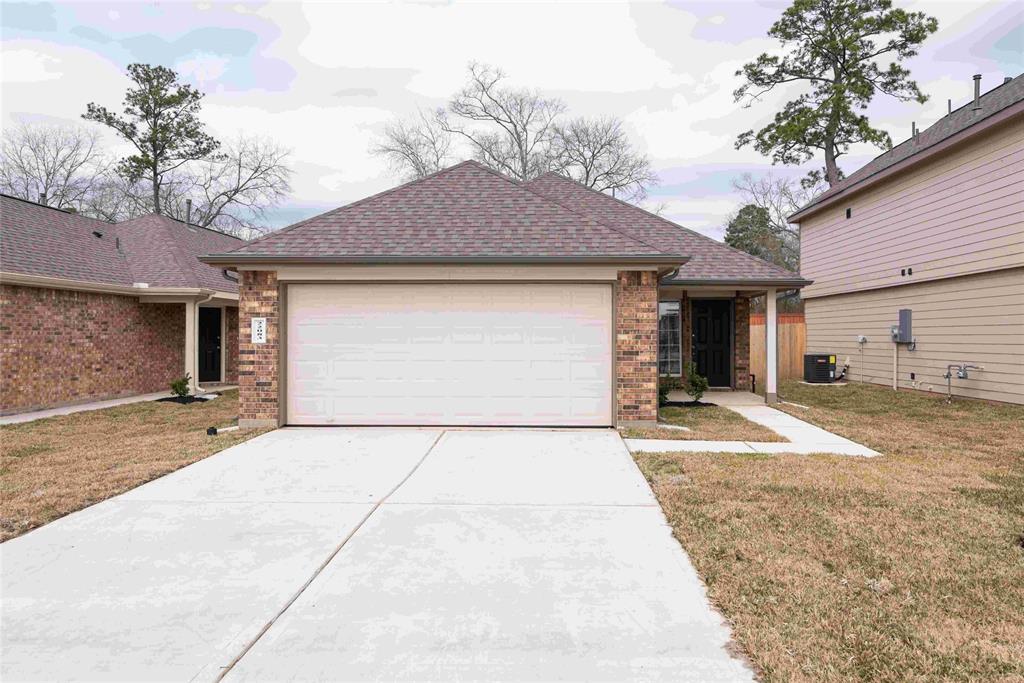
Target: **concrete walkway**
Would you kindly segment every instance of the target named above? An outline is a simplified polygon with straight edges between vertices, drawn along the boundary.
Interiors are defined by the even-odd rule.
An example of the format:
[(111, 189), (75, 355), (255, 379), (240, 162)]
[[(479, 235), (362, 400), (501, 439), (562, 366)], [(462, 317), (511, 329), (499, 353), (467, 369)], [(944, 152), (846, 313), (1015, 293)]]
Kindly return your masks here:
[(670, 529), (647, 484), (616, 433), (610, 430), (470, 430), (313, 428), (276, 430), (0, 545), (2, 565), (2, 679), (235, 680), (577, 680), (754, 681), (750, 669), (728, 652), (729, 629), (708, 603), (702, 583)]
[[(0, 416), (0, 425), (19, 424), (47, 418), (137, 403), (157, 400), (171, 396), (170, 391), (161, 391), (152, 393), (66, 406), (4, 416)], [(238, 388), (234, 385), (213, 386), (206, 391), (209, 393)]]
[(751, 421), (766, 427), (787, 439), (790, 443), (778, 442), (713, 441), (657, 439), (625, 439), (628, 448), (634, 452), (709, 452), (732, 453), (786, 453), (809, 454), (816, 453), (870, 457), (881, 454), (876, 451), (776, 409), (763, 405), (723, 404), (724, 407), (737, 413)]

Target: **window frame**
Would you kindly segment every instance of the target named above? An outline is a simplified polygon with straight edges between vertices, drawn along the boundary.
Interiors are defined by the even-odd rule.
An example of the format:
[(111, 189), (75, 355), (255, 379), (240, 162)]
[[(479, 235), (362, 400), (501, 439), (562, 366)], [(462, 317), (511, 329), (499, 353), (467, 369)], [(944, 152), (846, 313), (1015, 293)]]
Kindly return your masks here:
[[(658, 300), (658, 355), (657, 359), (659, 376), (682, 377), (683, 359), (683, 308), (681, 300)], [(678, 344), (676, 350), (676, 358), (670, 358), (663, 360), (662, 352), (663, 346), (661, 339), (662, 327), (662, 319), (664, 315), (670, 315), (672, 311), (663, 312), (663, 307), (675, 307)], [(667, 372), (662, 372), (663, 362), (668, 364)]]

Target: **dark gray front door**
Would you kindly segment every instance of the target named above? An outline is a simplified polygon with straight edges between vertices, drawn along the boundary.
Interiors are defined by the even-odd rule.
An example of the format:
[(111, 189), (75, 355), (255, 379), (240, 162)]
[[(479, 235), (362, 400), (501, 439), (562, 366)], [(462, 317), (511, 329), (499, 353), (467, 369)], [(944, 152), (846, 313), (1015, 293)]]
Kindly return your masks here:
[(199, 307), (198, 343), (199, 359), (198, 382), (219, 382), (221, 378), (221, 318), (222, 312), (220, 308), (211, 308)]
[(727, 387), (731, 385), (731, 323), (732, 309), (730, 300), (705, 299), (692, 301), (692, 353), (697, 372), (707, 378), (711, 387)]

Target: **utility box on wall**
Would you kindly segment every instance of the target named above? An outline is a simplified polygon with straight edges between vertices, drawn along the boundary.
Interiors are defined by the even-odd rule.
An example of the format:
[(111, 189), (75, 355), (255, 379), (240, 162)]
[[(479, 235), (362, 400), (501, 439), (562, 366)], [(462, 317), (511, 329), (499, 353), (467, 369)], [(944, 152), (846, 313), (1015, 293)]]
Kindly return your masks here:
[(912, 327), (912, 309), (900, 309), (899, 312), (898, 324), (891, 328), (892, 336), (892, 340), (897, 343), (902, 343), (909, 344), (913, 342)]

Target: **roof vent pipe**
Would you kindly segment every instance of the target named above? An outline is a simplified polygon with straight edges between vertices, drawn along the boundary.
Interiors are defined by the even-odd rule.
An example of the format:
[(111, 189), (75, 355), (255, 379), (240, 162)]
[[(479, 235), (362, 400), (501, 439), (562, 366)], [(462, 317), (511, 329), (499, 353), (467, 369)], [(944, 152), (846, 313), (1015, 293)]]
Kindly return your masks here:
[(972, 109), (975, 110), (980, 110), (981, 108), (980, 102), (981, 74), (976, 74), (973, 76), (974, 84), (974, 103)]
[(1008, 76), (1004, 76), (1003, 84), (1005, 85), (1005, 84), (1009, 83), (1012, 79), (1012, 77)]
[(948, 98), (947, 103), (947, 115), (951, 114), (952, 112), (952, 100)]
[(912, 121), (912, 139), (916, 139), (918, 134), (918, 131), (916, 126), (916, 122)]
[(191, 224), (192, 199), (188, 198), (190, 199), (186, 199), (186, 224)]
[(42, 192), (39, 196), (39, 203), (42, 205), (47, 205), (47, 194), (46, 192)]

